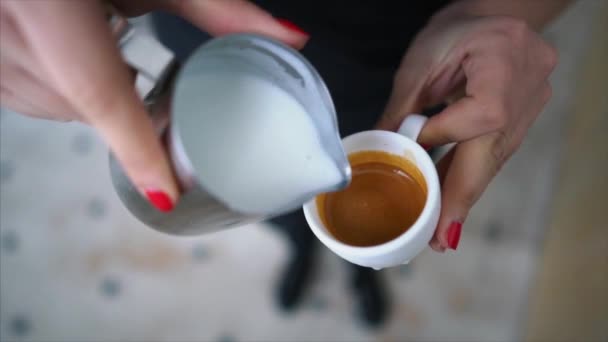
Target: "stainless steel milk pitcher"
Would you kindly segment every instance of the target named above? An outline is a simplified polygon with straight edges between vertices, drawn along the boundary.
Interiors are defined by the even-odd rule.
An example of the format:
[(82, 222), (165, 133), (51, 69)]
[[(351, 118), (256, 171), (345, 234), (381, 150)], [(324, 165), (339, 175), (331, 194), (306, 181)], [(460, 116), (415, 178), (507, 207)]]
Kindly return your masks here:
[[(152, 120), (169, 120), (169, 127), (165, 134), (164, 141), (176, 175), (182, 188), (181, 198), (172, 212), (166, 213), (159, 212), (142, 197), (128, 179), (115, 159), (110, 156), (110, 170), (113, 183), (119, 197), (131, 213), (146, 225), (166, 233), (184, 235), (192, 235), (215, 231), (273, 217), (297, 208), (320, 192), (333, 191), (344, 187), (350, 182), (351, 172), (347, 158), (340, 142), (335, 109), (328, 91), (322, 79), (310, 63), (295, 50), (277, 41), (255, 34), (236, 34), (213, 39), (199, 47), (179, 69), (172, 59), (170, 52), (151, 36), (143, 38), (127, 26), (123, 30), (131, 31), (120, 35), (120, 46), (126, 62), (139, 71), (136, 84), (140, 95), (153, 113)], [(200, 138), (196, 136), (185, 136), (180, 128), (184, 120), (178, 115), (194, 105), (193, 99), (179, 94), (179, 88), (197, 86), (188, 75), (203, 73), (207, 70), (238, 72), (268, 80), (295, 98), (306, 110), (314, 124), (326, 153), (335, 163), (341, 174), (340, 181), (328, 188), (316, 189), (272, 212), (249, 214), (237, 211), (221, 201), (198, 181), (202, 171), (192, 168), (191, 157), (184, 148), (184, 139), (191, 144)], [(168, 111), (154, 110), (160, 99), (170, 97), (170, 107)], [(170, 83), (171, 75), (175, 75), (174, 81)]]

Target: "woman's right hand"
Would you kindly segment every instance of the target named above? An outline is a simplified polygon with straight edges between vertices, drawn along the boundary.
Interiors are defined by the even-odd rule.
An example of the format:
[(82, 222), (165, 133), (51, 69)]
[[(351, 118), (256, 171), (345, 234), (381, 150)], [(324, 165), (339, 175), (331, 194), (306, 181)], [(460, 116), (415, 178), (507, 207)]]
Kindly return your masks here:
[[(106, 19), (103, 4), (95, 0), (71, 1), (37, 1), (1, 0), (0, 8), (0, 104), (25, 115), (61, 121), (78, 120), (93, 126), (107, 143), (136, 187), (160, 211), (171, 211), (178, 199), (179, 191), (168, 158), (142, 103), (135, 91), (131, 72), (122, 60)], [(296, 48), (301, 48), (308, 39), (307, 35), (285, 22), (278, 21), (266, 12), (245, 0), (166, 1), (162, 0), (140, 1), (116, 0), (111, 3), (126, 14), (140, 15), (152, 10), (164, 10), (181, 16), (214, 36), (237, 32), (254, 32), (278, 39)]]
[[(479, 15), (472, 11), (474, 5), (487, 6), (485, 0), (475, 2), (455, 2), (437, 14), (418, 35), (409, 48), (395, 77), (392, 96), (377, 127), (394, 131), (406, 115), (443, 102), (457, 94), (461, 96), (427, 121), (418, 139), (421, 144), (435, 146), (458, 143), (438, 164), (442, 193), (441, 214), (435, 235), (429, 245), (438, 252), (458, 248), (462, 225), (470, 210), (503, 165), (519, 147), (531, 126), (551, 96), (551, 87), (548, 79), (557, 62), (557, 52), (521, 18), (495, 15)], [(512, 5), (517, 7), (528, 2), (522, 1)], [(494, 1), (501, 4), (510, 2)], [(556, 5), (546, 2), (549, 7)], [(551, 13), (551, 8), (544, 9)]]

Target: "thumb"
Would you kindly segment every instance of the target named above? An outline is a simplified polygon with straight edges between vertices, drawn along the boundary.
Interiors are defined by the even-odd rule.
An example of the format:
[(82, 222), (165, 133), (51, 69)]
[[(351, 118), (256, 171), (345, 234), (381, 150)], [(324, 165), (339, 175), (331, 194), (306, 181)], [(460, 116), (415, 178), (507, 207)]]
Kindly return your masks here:
[(430, 243), (435, 250), (444, 250), (445, 248), (456, 249), (459, 243), (462, 226), (466, 219), (470, 210), (477, 201), (501, 167), (507, 157), (504, 136), (497, 134), (488, 134), (458, 144), (455, 149), (440, 161), (438, 167), (442, 181), (441, 212), (435, 235)]
[(302, 48), (309, 39), (309, 35), (294, 24), (286, 20), (277, 20), (272, 15), (246, 0), (200, 0), (198, 1), (172, 1), (167, 9), (172, 12), (186, 19), (203, 30), (214, 36), (218, 36), (233, 33), (245, 32), (262, 34), (276, 39), (298, 49)]
[(19, 2), (25, 7), (21, 13), (24, 17), (22, 28), (32, 48), (47, 71), (53, 84), (78, 112), (82, 114), (85, 120), (96, 128), (113, 151), (128, 175), (140, 192), (147, 197), (154, 206), (162, 211), (171, 211), (178, 197), (179, 193), (169, 162), (142, 103), (136, 95), (127, 66), (123, 62), (106, 22), (99, 3), (90, 1), (52, 1), (30, 2)]

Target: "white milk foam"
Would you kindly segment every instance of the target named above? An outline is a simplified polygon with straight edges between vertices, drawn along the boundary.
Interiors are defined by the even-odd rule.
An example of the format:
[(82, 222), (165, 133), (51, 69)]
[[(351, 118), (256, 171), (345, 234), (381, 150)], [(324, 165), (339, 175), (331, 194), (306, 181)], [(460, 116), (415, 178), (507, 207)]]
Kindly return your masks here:
[(340, 183), (341, 175), (336, 164), (323, 148), (313, 122), (300, 103), (285, 91), (265, 80), (251, 76), (206, 73), (197, 77), (198, 89), (190, 89), (198, 100), (192, 110), (197, 112), (187, 115), (189, 121), (181, 127), (182, 136), (197, 136), (199, 146), (187, 146), (188, 142), (183, 142), (201, 184), (211, 193), (233, 209), (247, 213), (273, 213), (312, 191), (319, 191)]

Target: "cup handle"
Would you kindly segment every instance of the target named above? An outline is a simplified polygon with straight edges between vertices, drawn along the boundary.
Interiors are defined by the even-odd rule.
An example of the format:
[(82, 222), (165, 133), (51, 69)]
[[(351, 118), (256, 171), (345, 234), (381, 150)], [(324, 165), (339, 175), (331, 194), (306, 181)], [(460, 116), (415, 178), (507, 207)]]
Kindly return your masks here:
[(416, 142), (421, 131), (427, 120), (427, 117), (417, 114), (409, 114), (404, 120), (401, 124), (397, 132), (398, 133)]

